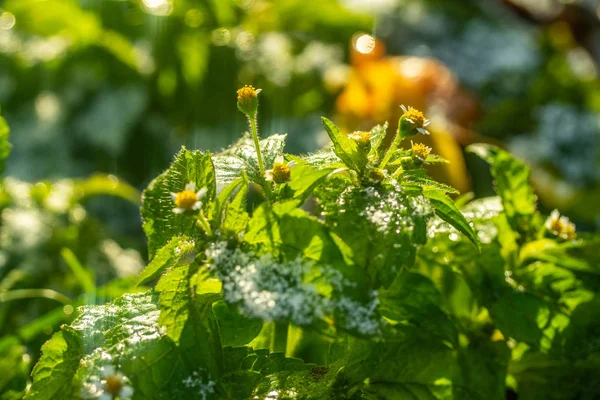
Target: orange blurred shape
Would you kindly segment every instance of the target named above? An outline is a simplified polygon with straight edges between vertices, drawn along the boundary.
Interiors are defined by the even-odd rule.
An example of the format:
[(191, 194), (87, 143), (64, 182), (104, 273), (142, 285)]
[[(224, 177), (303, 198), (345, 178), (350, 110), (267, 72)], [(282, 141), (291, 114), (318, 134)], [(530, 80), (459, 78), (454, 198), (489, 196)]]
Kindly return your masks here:
[(462, 192), (470, 190), (470, 186), (459, 141), (470, 142), (468, 128), (478, 114), (477, 103), (469, 94), (461, 90), (453, 73), (441, 63), (433, 59), (415, 57), (385, 56), (385, 45), (377, 38), (365, 39), (363, 34), (352, 38), (351, 55), (352, 65), (347, 84), (336, 100), (336, 108), (338, 120), (343, 128), (349, 131), (368, 129), (374, 125), (389, 121), (390, 125), (388, 136), (397, 130), (397, 122), (403, 111), (398, 107), (402, 104), (422, 110), (432, 121), (431, 129), (432, 135), (428, 137), (420, 135), (412, 140), (425, 143), (432, 147), (434, 152), (450, 160), (450, 165), (432, 167), (430, 171), (434, 177), (453, 186)]

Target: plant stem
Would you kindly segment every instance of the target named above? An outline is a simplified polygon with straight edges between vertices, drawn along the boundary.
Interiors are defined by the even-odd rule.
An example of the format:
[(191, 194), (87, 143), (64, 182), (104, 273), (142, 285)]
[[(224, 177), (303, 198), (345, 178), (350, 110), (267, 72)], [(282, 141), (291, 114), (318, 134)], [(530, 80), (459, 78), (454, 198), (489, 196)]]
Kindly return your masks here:
[(212, 230), (210, 226), (210, 223), (204, 213), (203, 210), (200, 210), (199, 215), (198, 221), (202, 227), (205, 231), (205, 232), (208, 236), (212, 236), (213, 234)]
[(265, 170), (263, 161), (260, 148), (257, 128), (256, 117), (257, 116), (251, 117), (253, 118), (248, 117), (252, 135), (253, 137), (256, 150), (259, 167), (260, 175), (264, 177), (265, 173)]
[(274, 332), (273, 336), (272, 347), (274, 352), (281, 352), (285, 354), (287, 349), (288, 329), (289, 328), (288, 323), (281, 323), (275, 322)]
[(379, 166), (379, 168), (384, 169), (384, 168), (402, 140), (401, 134), (399, 130), (398, 131), (392, 143), (386, 153), (383, 160), (382, 161)]
[(257, 125), (256, 119), (256, 115), (253, 117), (248, 117), (248, 119), (254, 142), (256, 150), (259, 167), (260, 176), (263, 183), (262, 185), (265, 192), (265, 196), (269, 204), (272, 197), (271, 187), (270, 182), (265, 181), (265, 169), (263, 160), (260, 148)]

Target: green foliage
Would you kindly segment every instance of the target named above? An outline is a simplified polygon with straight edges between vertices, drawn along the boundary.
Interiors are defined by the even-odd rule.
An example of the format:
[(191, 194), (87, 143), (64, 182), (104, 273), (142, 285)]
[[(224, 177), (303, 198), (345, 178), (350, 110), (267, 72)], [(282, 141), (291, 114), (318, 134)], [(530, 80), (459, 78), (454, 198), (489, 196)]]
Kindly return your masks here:
[(350, 139), (345, 134), (341, 133), (338, 127), (325, 117), (322, 117), (323, 124), (334, 146), (334, 153), (345, 163), (347, 167), (361, 174), (368, 161), (366, 155), (361, 151), (356, 143)]
[(465, 235), (478, 247), (478, 239), (473, 229), (451, 200), (447, 198), (443, 192), (432, 190), (424, 191), (425, 196), (429, 199), (436, 213), (440, 218), (449, 223), (458, 230)]
[[(76, 320), (52, 337), (35, 369), (28, 397), (61, 395), (86, 397), (91, 387), (106, 393), (105, 376), (109, 370), (138, 398), (277, 399), (503, 399), (508, 386), (524, 399), (594, 398), (600, 394), (595, 374), (598, 369), (598, 274), (597, 237), (586, 236), (568, 241), (556, 235), (546, 235), (524, 165), (501, 150), (480, 146), (473, 149), (491, 163), (499, 197), (461, 201), (462, 210), (446, 195), (454, 191), (427, 177), (421, 163), (399, 162), (410, 153), (396, 149), (385, 170), (377, 171), (385, 126), (372, 129), (370, 149), (360, 148), (327, 119), (322, 120), (333, 142), (332, 149), (301, 157), (289, 156), (291, 172), (288, 182), (274, 183), (260, 175), (254, 145), (247, 137), (217, 155), (181, 149), (170, 168), (153, 181), (143, 194), (142, 214), (152, 260), (138, 277), (138, 284), (156, 285), (143, 293), (123, 295), (109, 304), (82, 307)], [(182, 191), (188, 183), (207, 190), (200, 206), (178, 214), (171, 194)], [(268, 169), (283, 152), (285, 135), (276, 135), (259, 143)]]
[(536, 228), (532, 226), (536, 213), (536, 197), (529, 183), (530, 172), (523, 162), (513, 157), (507, 152), (492, 146), (477, 144), (469, 147), (468, 150), (476, 154), (490, 164), (492, 176), (495, 178), (496, 191), (502, 200), (505, 213), (512, 228), (515, 232), (519, 232), (531, 236), (531, 232)]
[(0, 116), (0, 175), (4, 170), (5, 160), (7, 159), (10, 153), (12, 147), (8, 140), (9, 140), (9, 128), (5, 120)]
[(182, 148), (175, 158), (170, 168), (151, 182), (143, 194), (141, 212), (144, 230), (148, 238), (148, 243), (150, 258), (154, 257), (157, 251), (170, 241), (173, 236), (180, 234), (184, 234), (194, 238), (201, 233), (195, 220), (183, 214), (177, 214), (173, 212), (174, 205), (171, 193), (177, 193), (184, 190), (185, 186), (191, 182), (198, 188), (204, 188), (208, 190), (206, 197), (210, 199), (214, 198), (216, 190), (215, 174), (210, 154), (205, 154), (199, 151), (192, 151)]

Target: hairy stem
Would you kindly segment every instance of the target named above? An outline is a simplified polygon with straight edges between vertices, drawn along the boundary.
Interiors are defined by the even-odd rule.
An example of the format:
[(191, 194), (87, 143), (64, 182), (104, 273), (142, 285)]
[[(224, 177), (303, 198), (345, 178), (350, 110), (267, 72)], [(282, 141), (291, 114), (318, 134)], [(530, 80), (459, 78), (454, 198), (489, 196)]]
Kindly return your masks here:
[(265, 181), (265, 169), (263, 160), (260, 148), (257, 125), (256, 114), (253, 118), (248, 117), (248, 119), (253, 138), (258, 160), (260, 176), (262, 177), (262, 184), (265, 194), (268, 203), (270, 203), (272, 195), (270, 182)]
[(399, 130), (398, 131), (392, 143), (388, 149), (384, 157), (379, 166), (379, 168), (384, 169), (385, 167), (392, 155), (398, 147), (398, 146), (402, 140), (402, 137)]
[(254, 142), (256, 150), (259, 167), (259, 170), (262, 177), (265, 173), (264, 163), (263, 161), (259, 143), (258, 132), (257, 127), (256, 116), (250, 118), (249, 116), (249, 121), (250, 127)]

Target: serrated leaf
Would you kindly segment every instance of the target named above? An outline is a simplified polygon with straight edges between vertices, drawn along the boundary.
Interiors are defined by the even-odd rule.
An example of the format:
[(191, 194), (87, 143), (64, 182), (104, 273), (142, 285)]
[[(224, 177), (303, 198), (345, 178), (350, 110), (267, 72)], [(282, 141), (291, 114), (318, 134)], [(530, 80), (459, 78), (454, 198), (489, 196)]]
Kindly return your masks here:
[(248, 212), (246, 211), (247, 207), (248, 181), (244, 178), (236, 195), (228, 202), (223, 205), (224, 211), (221, 228), (237, 234), (244, 231), (250, 219)]
[(293, 398), (308, 400), (322, 400), (338, 398), (341, 394), (340, 390), (335, 387), (337, 377), (341, 364), (326, 366), (318, 366), (314, 364), (307, 364), (296, 358), (285, 357), (283, 353), (273, 353), (266, 350), (253, 350), (247, 347), (235, 348), (225, 347), (225, 357), (231, 361), (227, 372), (221, 382), (226, 389), (229, 398), (244, 399), (257, 399), (268, 400), (275, 393), (293, 393)]
[(328, 176), (334, 169), (332, 168), (316, 169), (304, 163), (300, 163), (292, 168), (291, 179), (282, 189), (281, 194), (283, 199), (289, 199), (293, 198), (302, 201), (306, 200), (316, 186)]
[(194, 242), (187, 237), (183, 236), (175, 236), (164, 246), (157, 252), (155, 256), (149, 264), (140, 274), (137, 281), (138, 286), (148, 282), (156, 278), (165, 270), (175, 266), (191, 254), (194, 249)]
[(216, 221), (221, 221), (223, 217), (223, 214), (226, 209), (225, 205), (236, 192), (238, 191), (244, 180), (241, 176), (223, 187), (218, 194), (212, 209), (212, 219)]
[(452, 200), (447, 197), (443, 192), (435, 190), (425, 190), (423, 193), (430, 201), (437, 215), (442, 219), (450, 224), (459, 231), (467, 236), (468, 239), (479, 249), (479, 241), (477, 235), (462, 213), (457, 209)]
[(305, 155), (301, 157), (290, 155), (289, 157), (294, 161), (299, 162), (303, 162), (313, 167), (318, 168), (328, 167), (335, 168), (344, 167), (345, 165), (341, 159), (337, 156), (331, 148), (327, 148), (327, 149)]
[(403, 183), (411, 183), (416, 185), (426, 190), (435, 190), (440, 191), (446, 193), (455, 194), (459, 194), (459, 191), (454, 188), (450, 186), (425, 177), (418, 176), (414, 175), (409, 175), (404, 177), (403, 178)]
[(78, 368), (82, 355), (82, 344), (76, 333), (68, 329), (66, 329), (53, 335), (51, 339), (42, 346), (42, 355), (32, 372), (33, 382), (24, 399), (41, 399), (70, 398), (73, 393), (72, 381)]
[(326, 130), (334, 145), (334, 150), (337, 156), (345, 163), (347, 167), (354, 170), (359, 173), (362, 172), (368, 162), (367, 156), (363, 151), (359, 149), (358, 145), (344, 134), (340, 132), (338, 127), (333, 122), (322, 116), (322, 122)]
[(378, 125), (372, 128), (370, 131), (371, 136), (370, 141), (371, 145), (371, 149), (368, 156), (374, 155), (378, 155), (380, 149), (379, 148), (387, 133), (389, 125), (387, 121), (382, 125)]
[[(33, 376), (35, 388), (35, 398), (53, 398), (51, 389), (55, 384), (65, 396), (60, 398), (72, 398), (82, 392), (81, 397), (90, 396), (98, 393), (83, 393), (100, 373), (102, 367), (112, 366), (130, 380), (137, 398), (168, 398), (175, 391), (181, 390), (182, 384), (188, 377), (196, 377), (199, 371), (205, 371), (209, 378), (217, 380), (221, 373), (223, 364), (217, 326), (210, 307), (210, 301), (199, 304), (192, 302), (188, 309), (188, 317), (180, 337), (180, 347), (168, 336), (166, 331), (159, 323), (160, 313), (158, 296), (152, 291), (141, 293), (127, 294), (106, 305), (100, 306), (86, 306), (79, 309), (80, 315), (69, 327), (64, 327), (60, 334), (62, 338), (69, 333), (80, 346), (77, 357), (64, 358), (65, 346), (61, 341), (58, 349), (53, 345), (46, 350)], [(37, 397), (38, 392), (48, 393), (47, 397)], [(46, 366), (44, 359), (51, 361), (50, 367)]]
[(188, 318), (189, 310), (189, 304), (191, 300), (190, 291), (189, 266), (180, 266), (171, 269), (162, 276), (156, 286), (156, 290), (159, 295), (159, 302), (161, 309), (159, 320), (159, 324), (166, 328), (167, 335), (177, 344)]
[[(215, 166), (215, 171), (219, 184), (227, 184), (242, 176), (242, 171), (246, 172), (250, 180), (258, 183), (263, 182), (264, 178), (260, 174), (256, 152), (253, 140), (248, 134), (232, 146), (213, 156), (213, 162)], [(265, 169), (270, 169), (278, 156), (282, 155), (285, 144), (286, 134), (276, 134), (259, 141)]]
[(491, 173), (495, 180), (496, 191), (502, 200), (503, 206), (511, 226), (515, 232), (528, 233), (535, 229), (531, 226), (532, 220), (536, 211), (536, 197), (529, 182), (530, 174), (530, 169), (521, 161), (517, 159), (507, 152), (494, 146), (481, 144), (468, 146), (467, 151), (474, 153), (490, 164), (491, 168)]
[(0, 175), (4, 170), (6, 160), (9, 156), (11, 151), (12, 146), (9, 142), (9, 128), (5, 120), (0, 115)]
[(197, 225), (195, 219), (185, 214), (177, 214), (173, 212), (174, 205), (171, 194), (182, 191), (189, 182), (195, 183), (197, 190), (205, 187), (208, 191), (203, 199), (203, 203), (214, 198), (216, 189), (215, 182), (215, 175), (210, 153), (203, 153), (199, 151), (192, 151), (182, 148), (168, 169), (152, 181), (143, 193), (141, 213), (143, 221), (143, 227), (148, 239), (149, 257), (151, 261), (158, 250), (166, 244), (174, 236), (183, 234), (195, 239), (202, 231)]
[(426, 165), (427, 164), (434, 164), (439, 163), (448, 164), (449, 162), (448, 160), (436, 154), (429, 154), (425, 160)]

